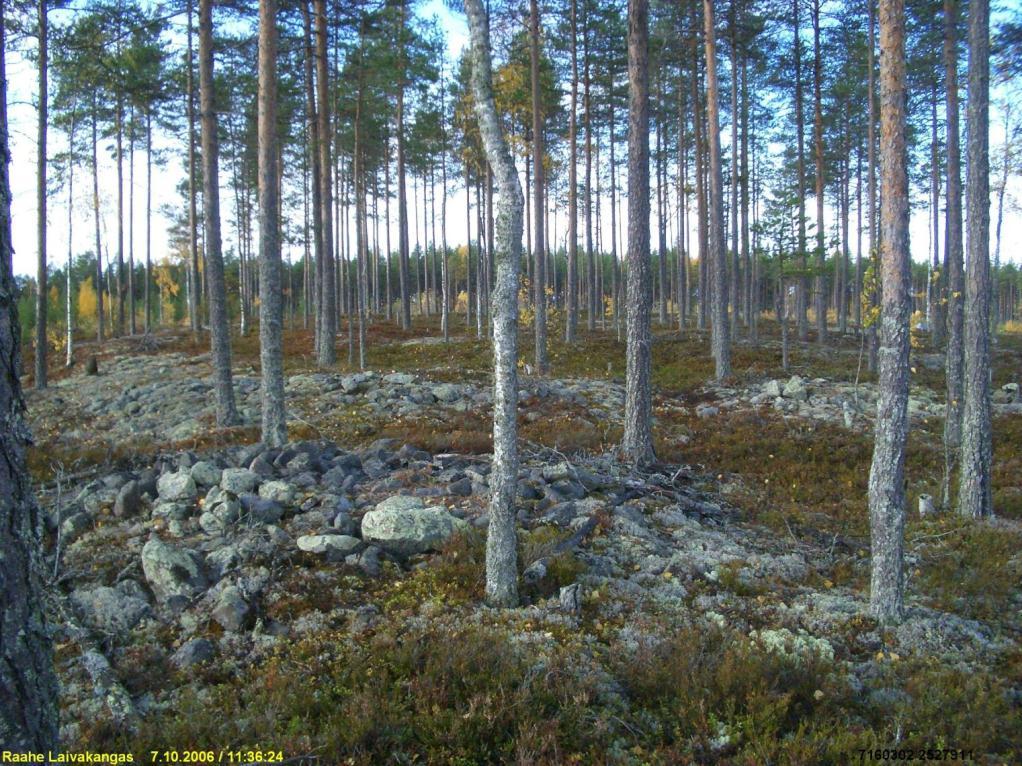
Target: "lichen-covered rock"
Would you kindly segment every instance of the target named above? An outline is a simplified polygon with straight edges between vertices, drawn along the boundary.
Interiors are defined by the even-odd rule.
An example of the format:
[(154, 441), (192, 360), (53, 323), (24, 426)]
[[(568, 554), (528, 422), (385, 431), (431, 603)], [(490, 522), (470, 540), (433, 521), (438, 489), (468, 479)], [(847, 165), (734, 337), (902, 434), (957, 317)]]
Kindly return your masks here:
[(293, 503), (296, 495), (296, 490), (291, 484), (281, 481), (269, 481), (263, 483), (259, 488), (259, 496), (264, 499), (271, 500), (286, 505)]
[(399, 495), (387, 499), (380, 503), (362, 518), (362, 536), (365, 541), (375, 543), (385, 550), (406, 556), (431, 550), (453, 535), (456, 530), (467, 525), (452, 515), (442, 506), (425, 507), (422, 498)]
[(434, 397), (439, 401), (445, 403), (451, 403), (457, 401), (461, 396), (461, 390), (459, 386), (448, 383), (444, 383), (432, 387), (431, 392)]
[(157, 538), (152, 538), (144, 546), (141, 553), (143, 572), (148, 583), (158, 601), (166, 602), (176, 598), (190, 599), (202, 592), (207, 583), (200, 557), (195, 551), (165, 543)]
[(88, 626), (109, 634), (121, 634), (131, 629), (145, 616), (150, 612), (150, 605), (138, 595), (128, 593), (123, 589), (104, 586), (94, 588), (77, 590), (70, 595), (71, 602), (81, 614), (84, 621)]
[(140, 511), (142, 507), (142, 498), (141, 485), (136, 480), (131, 480), (122, 486), (118, 492), (113, 507), (114, 515), (120, 517), (129, 517), (137, 515)]
[(170, 661), (174, 666), (180, 669), (186, 669), (209, 661), (214, 657), (215, 649), (212, 643), (207, 638), (195, 638), (186, 642), (171, 656)]
[(211, 462), (205, 461), (199, 461), (192, 466), (190, 470), (190, 474), (194, 481), (199, 485), (207, 487), (217, 486), (220, 483), (222, 475), (222, 469)]
[(194, 480), (188, 472), (184, 471), (163, 474), (158, 480), (157, 487), (159, 496), (162, 501), (173, 502), (189, 502), (197, 498), (197, 488)]
[(787, 399), (800, 400), (807, 400), (809, 395), (804, 379), (800, 376), (794, 374), (784, 386), (782, 394)]
[(242, 468), (228, 468), (223, 470), (220, 482), (220, 486), (223, 490), (238, 495), (255, 491), (261, 480), (260, 476), (252, 471)]
[(298, 538), (296, 542), (298, 548), (303, 551), (316, 554), (326, 554), (329, 558), (339, 559), (356, 552), (364, 544), (358, 538), (342, 534), (317, 534), (313, 535), (304, 535)]
[(217, 604), (210, 616), (226, 630), (236, 632), (243, 630), (249, 625), (254, 614), (252, 607), (245, 598), (241, 590), (235, 586), (228, 586), (221, 591)]

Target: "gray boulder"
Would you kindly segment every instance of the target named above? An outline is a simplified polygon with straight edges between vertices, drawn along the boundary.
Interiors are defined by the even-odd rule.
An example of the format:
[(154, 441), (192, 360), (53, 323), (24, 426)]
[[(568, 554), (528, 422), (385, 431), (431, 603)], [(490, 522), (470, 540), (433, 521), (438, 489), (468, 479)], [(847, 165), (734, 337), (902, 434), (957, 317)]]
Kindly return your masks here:
[(202, 592), (207, 584), (200, 557), (196, 552), (189, 549), (168, 544), (157, 538), (152, 538), (144, 546), (141, 553), (143, 572), (148, 583), (158, 601), (165, 602), (175, 599), (190, 599)]
[(88, 626), (110, 634), (121, 634), (131, 629), (145, 616), (150, 612), (149, 604), (141, 597), (113, 587), (101, 586), (95, 588), (75, 590), (70, 597), (72, 603)]
[(785, 385), (783, 389), (782, 394), (786, 399), (807, 400), (809, 395), (808, 390), (805, 384), (805, 380), (800, 376), (794, 374)]
[(305, 535), (298, 538), (296, 542), (298, 548), (303, 551), (316, 554), (324, 554), (334, 561), (354, 553), (362, 547), (362, 541), (352, 536), (340, 534), (316, 534), (314, 535)]
[(250, 470), (242, 468), (226, 468), (222, 473), (220, 484), (221, 488), (236, 495), (253, 492), (258, 486), (261, 480), (260, 476)]
[(214, 657), (215, 651), (213, 644), (206, 638), (196, 638), (188, 641), (179, 648), (170, 658), (171, 663), (179, 669), (186, 669), (209, 661)]
[(175, 502), (189, 502), (197, 498), (197, 488), (194, 480), (188, 472), (184, 471), (163, 474), (158, 480), (157, 488), (160, 499), (164, 501)]
[(452, 515), (442, 506), (425, 507), (422, 498), (407, 496), (394, 496), (380, 503), (363, 517), (361, 526), (363, 539), (395, 554), (406, 556), (434, 549), (466, 524)]
[(206, 461), (199, 461), (193, 465), (190, 470), (190, 474), (194, 481), (199, 485), (207, 487), (211, 487), (220, 484), (222, 473), (222, 469), (210, 462)]
[(123, 485), (118, 492), (113, 508), (114, 516), (123, 517), (135, 516), (140, 512), (142, 505), (142, 494), (140, 484), (136, 481), (132, 480)]
[(448, 383), (432, 386), (431, 393), (438, 401), (446, 403), (451, 403), (461, 398), (461, 389), (456, 385)]
[(250, 623), (254, 615), (253, 610), (240, 589), (234, 586), (228, 586), (221, 591), (217, 604), (211, 613), (212, 618), (226, 630), (236, 632), (245, 629)]
[(71, 515), (61, 522), (59, 530), (62, 541), (67, 544), (76, 539), (90, 529), (93, 523), (92, 518), (88, 513), (80, 512)]
[(292, 485), (282, 481), (269, 481), (263, 483), (259, 488), (258, 494), (261, 498), (277, 502), (286, 505), (293, 503), (296, 495), (296, 490)]

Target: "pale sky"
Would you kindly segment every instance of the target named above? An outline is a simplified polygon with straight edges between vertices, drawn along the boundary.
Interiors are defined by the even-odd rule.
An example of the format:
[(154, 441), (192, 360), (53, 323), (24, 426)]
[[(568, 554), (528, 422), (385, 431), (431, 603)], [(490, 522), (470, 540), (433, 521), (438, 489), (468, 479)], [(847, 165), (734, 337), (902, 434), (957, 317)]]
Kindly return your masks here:
[[(12, 163), (11, 167), (14, 272), (34, 275), (36, 267), (36, 167), (37, 147), (36, 74), (33, 64), (16, 52), (11, 52), (7, 60)], [(175, 193), (178, 183), (185, 177), (184, 156), (177, 140), (158, 135), (157, 146), (168, 149), (168, 164), (153, 169), (153, 208), (155, 212), (165, 205), (184, 206), (186, 201)], [(76, 169), (72, 244), (75, 255), (94, 249), (90, 172), (87, 166)], [(101, 148), (100, 188), (104, 246), (116, 258), (116, 177), (112, 153)], [(64, 265), (68, 250), (68, 210), (67, 192), (65, 187), (52, 193), (49, 199), (48, 253), (51, 265)], [(446, 72), (450, 76), (452, 64), (468, 40), (464, 17), (449, 12), (441, 0), (431, 0), (421, 5), (419, 11), (425, 18), (436, 14), (447, 37), (450, 52)], [(136, 155), (134, 248), (136, 260), (144, 259), (144, 153)], [(1017, 244), (1022, 236), (1022, 224), (1018, 211), (1006, 201), (1002, 240), (1002, 262), (1019, 262)], [(913, 212), (911, 224), (911, 247), (914, 260), (923, 261), (932, 247), (928, 213), (925, 207)], [(457, 190), (449, 197), (448, 242), (453, 244), (465, 241), (464, 190)], [(152, 244), (154, 263), (168, 254), (167, 219), (154, 212)], [(234, 206), (228, 189), (223, 188), (221, 205), (224, 217), (224, 248), (232, 248), (236, 239), (231, 212)], [(1002, 117), (995, 108), (991, 112), (991, 152), (1003, 141)], [(58, 131), (50, 131), (49, 150), (51, 156), (66, 149), (66, 137)], [(563, 245), (566, 225), (563, 211), (552, 224), (556, 246)], [(603, 215), (603, 242), (609, 250), (610, 234), (610, 205), (605, 193)], [(1022, 199), (1022, 184), (1017, 177), (1009, 185), (1009, 197), (1013, 202)], [(125, 158), (125, 213), (127, 217), (128, 171)], [(723, 152), (729, 152), (727, 126), (723, 126)], [(625, 188), (624, 165), (622, 160), (618, 191)], [(297, 248), (283, 257), (298, 260), (303, 252)], [(669, 243), (673, 246), (676, 217), (670, 224)], [(626, 215), (627, 201), (620, 201), (619, 215)], [(695, 233), (694, 209), (690, 216), (690, 230)], [(125, 259), (128, 252), (127, 221), (125, 225)], [(392, 242), (396, 242), (396, 212), (392, 231)], [(421, 210), (416, 220), (418, 231), (422, 229)], [(626, 147), (621, 144), (619, 159), (624, 160)], [(55, 23), (62, 11), (52, 11), (51, 16)], [(992, 228), (996, 219), (996, 208), (991, 208)], [(619, 232), (619, 249), (623, 244), (623, 232)], [(414, 230), (411, 235), (413, 247), (417, 237)], [(811, 217), (813, 208), (811, 201), (807, 209)], [(834, 214), (828, 210), (828, 226)], [(994, 245), (991, 231), (991, 254)]]

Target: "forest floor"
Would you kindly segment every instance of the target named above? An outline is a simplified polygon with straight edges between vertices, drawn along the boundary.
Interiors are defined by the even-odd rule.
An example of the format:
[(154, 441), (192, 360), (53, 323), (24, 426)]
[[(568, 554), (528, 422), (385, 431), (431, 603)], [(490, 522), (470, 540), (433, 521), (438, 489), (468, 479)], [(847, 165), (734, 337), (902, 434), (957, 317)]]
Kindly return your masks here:
[[(1022, 338), (1002, 333), (994, 350), (994, 520), (972, 521), (950, 514), (918, 515), (920, 495), (941, 498), (944, 361), (921, 343), (913, 353), (912, 422), (907, 461), (907, 618), (898, 628), (883, 628), (868, 615), (869, 537), (866, 491), (871, 455), (875, 385), (853, 336), (793, 345), (790, 369), (782, 372), (777, 327), (764, 320), (759, 344), (735, 343), (733, 380), (713, 385), (707, 335), (654, 326), (654, 430), (659, 464), (640, 474), (614, 459), (622, 428), (624, 345), (612, 330), (584, 332), (577, 346), (550, 343), (551, 371), (540, 379), (521, 364), (519, 517), (523, 607), (498, 612), (482, 605), (491, 393), (490, 346), (456, 320), (449, 345), (425, 319), (405, 333), (384, 322), (370, 327), (366, 373), (350, 368), (343, 336), (336, 370), (316, 370), (310, 332), (291, 328), (285, 338), (290, 444), (280, 451), (258, 445), (258, 337), (234, 338), (235, 387), (243, 424), (226, 430), (214, 426), (208, 346), (179, 331), (81, 346), (78, 358), (97, 354), (100, 375), (54, 368), (50, 388), (26, 395), (35, 439), (29, 461), (49, 523), (47, 547), (67, 750), (131, 751), (143, 763), (152, 749), (261, 750), (314, 763), (637, 763), (848, 763), (879, 747), (913, 751), (917, 760), (958, 750), (985, 764), (1022, 762)], [(522, 332), (522, 360), (531, 361), (531, 337)]]

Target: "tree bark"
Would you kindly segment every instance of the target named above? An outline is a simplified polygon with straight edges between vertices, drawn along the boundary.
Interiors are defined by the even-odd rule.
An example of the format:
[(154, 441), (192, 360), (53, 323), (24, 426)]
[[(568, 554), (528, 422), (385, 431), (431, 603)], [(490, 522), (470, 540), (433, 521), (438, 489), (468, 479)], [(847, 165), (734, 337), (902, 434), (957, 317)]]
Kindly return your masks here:
[(494, 323), (494, 372), (493, 465), (490, 480), (491, 493), (486, 555), (486, 599), (493, 606), (509, 607), (518, 604), (516, 539), (514, 503), (517, 485), (517, 379), (518, 289), (524, 202), (516, 170), (501, 127), (493, 96), (489, 26), (482, 0), (465, 0), (471, 40), (472, 84), (477, 119), (486, 155), (495, 176), (499, 194), (498, 210), (495, 225), (495, 263), (497, 276), (493, 299)]
[(989, 0), (971, 0), (969, 7), (969, 40), (966, 187), (967, 212), (966, 223), (967, 271), (965, 289), (964, 368), (964, 402), (962, 417), (959, 511), (963, 516), (980, 517), (993, 515), (991, 478), (992, 446), (990, 401), (990, 297), (989, 232), (990, 224), (989, 177)]
[(623, 457), (634, 465), (648, 464), (654, 460), (651, 415), (651, 316), (652, 302), (650, 266), (649, 185), (648, 0), (628, 0), (628, 67), (629, 91), (628, 178), (628, 257), (625, 427), (622, 448)]
[(0, 698), (0, 742), (5, 749), (21, 752), (46, 752), (58, 745), (58, 685), (53, 669), (52, 649), (42, 599), (41, 564), (41, 515), (31, 491), (25, 455), (30, 439), (18, 373), (21, 368), (20, 331), (12, 259), (7, 102), (4, 26), (4, 6), (0, 6), (0, 145), (0, 372), (0, 497), (0, 626)]
[(715, 376), (718, 382), (731, 376), (731, 357), (728, 312), (727, 254), (724, 236), (723, 203), (723, 184), (721, 164), (721, 155), (714, 15), (712, 0), (703, 0), (706, 67), (707, 126), (709, 170), (709, 233), (712, 303), (712, 328), (711, 343), (715, 364)]
[(258, 63), (258, 168), (260, 262), (259, 281), (260, 352), (262, 393), (261, 431), (263, 442), (272, 447), (282, 446), (287, 440), (285, 413), (282, 346), (281, 263), (279, 228), (277, 101), (277, 82), (276, 77), (277, 53), (276, 0), (260, 0), (259, 10)]
[(199, 57), (200, 119), (202, 150), (204, 220), (204, 243), (208, 288), (211, 353), (215, 384), (217, 425), (221, 427), (236, 424), (239, 419), (234, 397), (232, 382), (230, 332), (222, 253), (219, 190), (219, 154), (217, 118), (214, 96), (214, 73), (212, 0), (199, 0)]
[(909, 362), (910, 343), (909, 328), (911, 279), (909, 245), (909, 210), (906, 133), (907, 89), (905, 50), (905, 0), (881, 0), (879, 5), (881, 130), (881, 277), (883, 284), (881, 312), (878, 399), (874, 449), (869, 481), (869, 496), (871, 539), (871, 611), (883, 623), (900, 621), (903, 611), (903, 546), (905, 513), (904, 468), (908, 421)]

